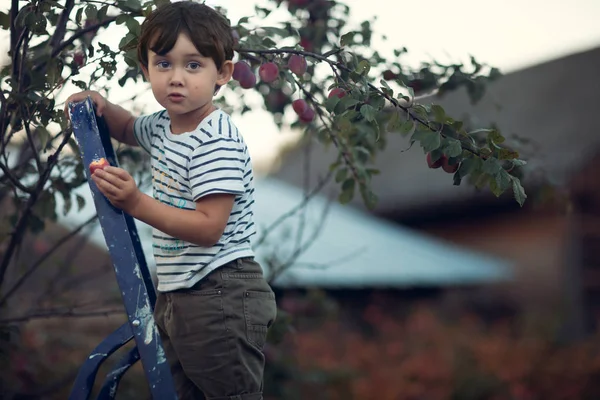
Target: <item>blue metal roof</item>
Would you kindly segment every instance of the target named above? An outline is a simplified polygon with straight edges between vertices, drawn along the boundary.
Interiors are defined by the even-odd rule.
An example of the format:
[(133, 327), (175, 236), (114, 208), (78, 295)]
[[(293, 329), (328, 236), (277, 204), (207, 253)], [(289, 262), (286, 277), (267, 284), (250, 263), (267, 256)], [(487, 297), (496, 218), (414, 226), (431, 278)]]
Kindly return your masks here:
[[(384, 221), (350, 206), (343, 206), (335, 201), (329, 202), (324, 196), (315, 196), (306, 207), (271, 230), (264, 243), (256, 248), (257, 256), (269, 274), (268, 263), (263, 261), (275, 255), (284, 263), (297, 248), (297, 242), (302, 244), (314, 237), (312, 244), (305, 249), (296, 260), (296, 264), (281, 274), (274, 282), (275, 287), (342, 287), (347, 288), (370, 287), (403, 287), (461, 285), (496, 282), (511, 279), (512, 271), (507, 261), (454, 246), (412, 230)], [(302, 202), (305, 197), (301, 189), (272, 178), (256, 179), (255, 197), (256, 201), (255, 213), (260, 237), (264, 234), (267, 227)], [(73, 210), (66, 216), (59, 215), (59, 223), (75, 228), (94, 214), (93, 203), (88, 185), (83, 185), (76, 192), (86, 199), (86, 206), (79, 212)], [(148, 264), (153, 271), (155, 265), (152, 255), (151, 228), (146, 224), (136, 221)], [(89, 234), (91, 240), (101, 246), (106, 246), (100, 227), (97, 223)], [(304, 227), (301, 235), (297, 234), (301, 219)], [(57, 209), (62, 211), (62, 200), (57, 198)]]

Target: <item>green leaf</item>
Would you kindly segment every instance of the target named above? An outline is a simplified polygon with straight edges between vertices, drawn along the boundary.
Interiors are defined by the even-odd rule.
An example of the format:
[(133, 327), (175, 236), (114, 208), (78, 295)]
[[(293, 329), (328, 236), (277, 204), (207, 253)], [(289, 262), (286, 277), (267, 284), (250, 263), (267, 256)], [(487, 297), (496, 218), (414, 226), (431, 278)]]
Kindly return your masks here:
[(498, 160), (494, 158), (491, 157), (484, 161), (482, 168), (482, 171), (487, 174), (495, 177), (502, 169), (502, 167)]
[(72, 198), (68, 195), (66, 196), (64, 196), (63, 201), (64, 199), (63, 210), (63, 216), (65, 216), (68, 214), (72, 207)]
[(340, 46), (344, 47), (346, 45), (353, 42), (353, 37), (354, 39), (355, 32), (349, 32), (341, 36), (340, 41)]
[(338, 201), (342, 204), (346, 204), (350, 202), (352, 200), (354, 196), (355, 186), (355, 180), (352, 178), (348, 178), (343, 182), (342, 186), (342, 190), (339, 196)]
[(291, 94), (292, 95), (297, 91), (297, 87), (296, 83), (295, 78), (292, 74), (288, 69), (284, 69), (283, 72), (284, 77), (289, 84), (292, 91)]
[(84, 207), (86, 202), (84, 197), (78, 194), (76, 194), (76, 199), (78, 207), (78, 212), (80, 212), (83, 208)]
[(441, 144), (440, 134), (429, 130), (425, 130), (421, 131), (416, 131), (412, 137), (413, 139), (419, 141), (425, 153), (435, 150), (439, 148)]
[(371, 67), (368, 61), (366, 60), (362, 60), (358, 65), (355, 70), (355, 72), (361, 76), (367, 75), (369, 72)]
[(497, 175), (496, 173), (495, 180), (495, 181), (500, 191), (503, 192), (509, 188), (511, 185), (512, 176), (505, 170), (501, 169)]
[(503, 160), (508, 160), (515, 159), (519, 157), (519, 152), (504, 148), (500, 148), (498, 151), (498, 159)]
[(340, 168), (336, 173), (335, 178), (335, 182), (338, 183), (339, 183), (343, 181), (347, 178), (348, 173), (348, 169), (346, 168)]
[(91, 20), (95, 20), (97, 17), (97, 9), (96, 5), (92, 4), (86, 5), (85, 12), (87, 19)]
[(360, 190), (362, 199), (367, 207), (367, 208), (371, 210), (374, 209), (377, 204), (378, 200), (378, 198), (374, 192), (368, 189), (368, 187), (364, 185), (361, 185), (361, 189)]
[(388, 119), (387, 128), (388, 132), (398, 132), (402, 126), (402, 122), (401, 118), (400, 113), (395, 110), (393, 110), (389, 120)]
[(413, 134), (416, 128), (416, 123), (414, 120), (410, 119), (410, 120), (405, 121), (400, 128), (400, 134), (403, 136), (407, 136)]
[(458, 174), (461, 179), (475, 171), (480, 170), (482, 165), (481, 159), (477, 157), (470, 157), (463, 159), (456, 173)]
[(492, 193), (497, 197), (499, 197), (503, 192), (499, 187), (494, 179), (491, 179), (489, 182), (489, 186)]
[(125, 23), (129, 31), (130, 32), (136, 36), (139, 36), (141, 33), (141, 28), (140, 24), (135, 18), (131, 17), (127, 19)]
[(371, 122), (375, 119), (377, 111), (370, 105), (369, 104), (365, 104), (360, 108), (360, 112), (367, 121)]
[(431, 111), (434, 117), (434, 121), (441, 123), (445, 122), (446, 118), (446, 114), (444, 110), (441, 106), (435, 104), (431, 106)]
[(488, 134), (488, 140), (496, 144), (504, 143), (505, 139), (499, 132), (495, 130), (491, 130)]
[(462, 145), (460, 141), (452, 138), (447, 137), (443, 139), (443, 144), (442, 146), (444, 150), (444, 153), (449, 157), (457, 157), (461, 155), (462, 153)]
[(0, 28), (5, 29), (3, 30), (8, 30), (10, 26), (10, 18), (7, 13), (1, 12), (0, 13)]
[(325, 106), (328, 112), (333, 113), (336, 107), (340, 101), (340, 98), (337, 96), (330, 96), (325, 102)]
[(513, 176), (511, 176), (512, 180), (512, 186), (513, 192), (515, 199), (519, 204), (522, 207), (527, 197), (524, 188), (523, 188), (519, 179)]
[(81, 8), (79, 8), (76, 13), (75, 20), (77, 24), (77, 25), (81, 25), (82, 17), (84, 9), (83, 7)]
[(343, 111), (349, 108), (361, 103), (362, 102), (358, 100), (347, 95), (341, 99), (340, 104), (343, 108), (342, 112)]
[(371, 153), (365, 147), (361, 146), (358, 146), (353, 149), (356, 159), (358, 159), (363, 164), (367, 162), (371, 157)]
[(394, 91), (393, 90), (385, 80), (381, 79), (380, 82), (380, 83), (382, 86), (382, 91), (391, 97), (395, 96), (394, 95)]
[(118, 15), (115, 21), (116, 24), (119, 25), (126, 23), (126, 21), (131, 17), (127, 14), (121, 14), (119, 15)]

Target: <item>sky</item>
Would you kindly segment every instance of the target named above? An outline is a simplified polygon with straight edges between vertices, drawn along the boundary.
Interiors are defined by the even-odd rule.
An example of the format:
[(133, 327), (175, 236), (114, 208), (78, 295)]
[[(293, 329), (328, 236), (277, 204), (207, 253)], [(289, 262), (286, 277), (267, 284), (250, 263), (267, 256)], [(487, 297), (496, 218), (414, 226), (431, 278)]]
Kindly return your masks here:
[[(343, 0), (351, 9), (350, 23), (356, 25), (375, 16), (373, 47), (385, 55), (394, 48), (407, 47), (409, 53), (405, 60), (414, 63), (434, 57), (440, 60), (464, 60), (470, 55), (499, 68), (505, 73), (600, 45), (600, 0), (529, 0), (525, 1), (509, 0), (498, 1), (486, 0), (421, 0), (417, 2), (381, 0)], [(278, 153), (279, 147), (296, 137), (290, 132), (280, 132), (272, 122), (266, 112), (257, 111), (245, 116), (235, 116), (235, 120), (245, 137), (258, 169), (268, 168)], [(232, 22), (236, 22), (241, 17), (254, 15), (254, 5), (264, 4), (267, 0), (206, 0), (207, 4), (225, 7)], [(147, 84), (129, 85), (122, 89), (115, 82), (111, 101), (131, 107), (135, 106), (125, 101), (132, 94), (149, 90)], [(101, 41), (117, 44), (124, 32), (121, 26), (103, 32), (100, 37)], [(135, 107), (143, 107), (147, 111), (155, 111), (160, 107), (149, 92)], [(7, 51), (5, 37), (0, 37), (0, 51)], [(8, 0), (0, 0), (0, 9), (6, 10), (10, 4)], [(274, 14), (271, 23), (276, 22), (277, 18), (285, 15), (284, 11)], [(387, 42), (380, 39), (381, 35), (388, 36)]]

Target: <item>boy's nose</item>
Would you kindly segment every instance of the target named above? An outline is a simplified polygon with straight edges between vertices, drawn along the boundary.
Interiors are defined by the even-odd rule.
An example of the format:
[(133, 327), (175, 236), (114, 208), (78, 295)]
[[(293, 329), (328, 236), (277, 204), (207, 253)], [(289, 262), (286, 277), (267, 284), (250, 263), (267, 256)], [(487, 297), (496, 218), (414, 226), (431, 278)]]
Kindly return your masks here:
[(183, 73), (177, 68), (175, 68), (172, 73), (170, 81), (170, 85), (175, 86), (181, 86), (183, 83)]

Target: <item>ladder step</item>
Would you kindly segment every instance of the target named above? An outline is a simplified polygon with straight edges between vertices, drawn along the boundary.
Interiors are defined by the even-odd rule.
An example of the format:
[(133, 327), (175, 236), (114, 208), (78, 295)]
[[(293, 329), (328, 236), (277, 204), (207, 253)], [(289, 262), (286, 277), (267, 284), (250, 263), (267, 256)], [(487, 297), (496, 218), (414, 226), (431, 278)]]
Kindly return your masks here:
[(69, 398), (69, 400), (88, 400), (91, 394), (98, 371), (103, 362), (112, 354), (121, 347), (133, 339), (133, 333), (129, 323), (125, 323), (100, 343), (91, 353), (86, 361), (82, 366), (79, 371)]
[(115, 367), (114, 370), (108, 374), (96, 400), (111, 400), (116, 398), (117, 389), (121, 379), (130, 367), (134, 365), (140, 358), (139, 352), (136, 346), (134, 347), (123, 357)]

